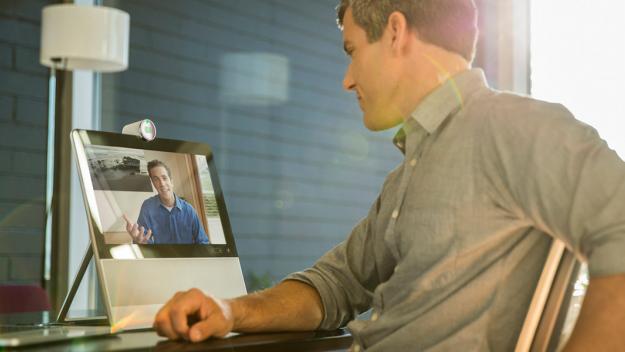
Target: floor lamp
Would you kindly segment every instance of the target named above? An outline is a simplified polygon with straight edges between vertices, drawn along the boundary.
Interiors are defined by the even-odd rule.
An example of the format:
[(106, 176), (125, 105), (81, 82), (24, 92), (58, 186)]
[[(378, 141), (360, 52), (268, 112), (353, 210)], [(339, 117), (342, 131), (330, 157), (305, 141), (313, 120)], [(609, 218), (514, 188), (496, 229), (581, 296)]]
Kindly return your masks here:
[(42, 11), (40, 63), (50, 68), (48, 113), (46, 192), (45, 206), (46, 212), (43, 259), (43, 285), (48, 286), (51, 279), (52, 262), (53, 212), (59, 210), (54, 208), (55, 136), (57, 91), (56, 74), (58, 70), (89, 70), (99, 72), (116, 72), (125, 70), (128, 66), (129, 24), (129, 15), (122, 10), (100, 6), (85, 6), (70, 4), (44, 6)]

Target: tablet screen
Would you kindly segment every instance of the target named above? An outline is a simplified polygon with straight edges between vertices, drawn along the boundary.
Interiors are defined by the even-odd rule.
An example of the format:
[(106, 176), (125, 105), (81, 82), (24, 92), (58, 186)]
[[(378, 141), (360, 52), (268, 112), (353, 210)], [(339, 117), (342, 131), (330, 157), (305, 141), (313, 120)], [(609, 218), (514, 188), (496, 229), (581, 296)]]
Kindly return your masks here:
[(211, 148), (203, 143), (162, 139), (146, 142), (132, 136), (103, 132), (76, 130), (71, 135), (76, 152), (80, 177), (87, 207), (92, 239), (100, 258), (124, 259), (200, 257), (228, 257), (237, 255), (223, 196), (217, 176)]
[(86, 145), (85, 149), (102, 235), (106, 244), (118, 244), (132, 242), (142, 244), (225, 244), (224, 231), (219, 215), (218, 206), (211, 177), (205, 156), (108, 146)]

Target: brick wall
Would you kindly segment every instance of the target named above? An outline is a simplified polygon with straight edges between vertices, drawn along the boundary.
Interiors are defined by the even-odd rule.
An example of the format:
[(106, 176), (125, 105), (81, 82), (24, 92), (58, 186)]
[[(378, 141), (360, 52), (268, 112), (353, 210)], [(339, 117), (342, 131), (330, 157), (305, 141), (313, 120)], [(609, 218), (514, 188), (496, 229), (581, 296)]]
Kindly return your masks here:
[(47, 93), (48, 71), (38, 63), (40, 34), (40, 20), (42, 7), (54, 1), (36, 0), (0, 0), (0, 284), (11, 283), (39, 282), (41, 267), (41, 258), (44, 224), (45, 175), (47, 108)]
[[(375, 134), (365, 130), (355, 96), (342, 90), (341, 84), (347, 60), (342, 51), (342, 37), (335, 23), (334, 0), (292, 0), (166, 1), (133, 0), (129, 1), (104, 1), (105, 5), (121, 8), (131, 15), (130, 69), (122, 74), (103, 74), (103, 129), (117, 131), (125, 124), (148, 116), (156, 122), (159, 136), (200, 141), (212, 145), (216, 153), (217, 165), (248, 285), (254, 287), (256, 278), (276, 280), (291, 272), (309, 266), (326, 251), (344, 239), (356, 222), (367, 213), (381, 186), (385, 176), (400, 160), (400, 153), (391, 145), (393, 131)], [(270, 52), (288, 57), (290, 67), (289, 102), (273, 107), (256, 107), (226, 106), (218, 100), (220, 89), (220, 57), (231, 52)]]

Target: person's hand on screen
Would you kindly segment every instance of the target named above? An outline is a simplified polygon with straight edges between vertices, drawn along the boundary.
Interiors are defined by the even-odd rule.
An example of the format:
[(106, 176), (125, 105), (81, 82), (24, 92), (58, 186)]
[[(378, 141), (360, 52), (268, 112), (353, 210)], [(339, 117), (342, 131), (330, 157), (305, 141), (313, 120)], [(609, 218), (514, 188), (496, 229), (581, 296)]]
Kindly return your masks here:
[(198, 289), (194, 288), (185, 292), (178, 292), (162, 307), (155, 317), (153, 326), (159, 335), (174, 340), (182, 339), (194, 342), (202, 341), (212, 336), (217, 337), (224, 337), (233, 330), (234, 320), (231, 307), (228, 301), (218, 299), (204, 293)]
[(147, 244), (152, 235), (152, 231), (150, 228), (146, 232), (144, 227), (132, 222), (124, 213), (123, 217), (126, 222), (126, 230), (131, 237), (132, 237), (133, 243), (142, 244)]

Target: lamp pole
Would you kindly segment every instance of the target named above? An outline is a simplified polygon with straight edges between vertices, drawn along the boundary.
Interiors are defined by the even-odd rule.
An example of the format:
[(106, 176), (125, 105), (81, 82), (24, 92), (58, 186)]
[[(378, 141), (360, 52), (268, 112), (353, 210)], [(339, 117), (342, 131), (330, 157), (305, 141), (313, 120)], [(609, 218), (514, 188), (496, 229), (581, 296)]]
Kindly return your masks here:
[[(66, 100), (71, 97), (72, 92), (66, 92), (66, 82), (70, 82), (74, 77), (65, 73), (75, 70), (88, 70), (98, 72), (117, 72), (125, 70), (128, 66), (129, 14), (119, 9), (100, 6), (80, 6), (76, 4), (63, 3), (45, 6), (42, 11), (41, 30), (40, 63), (50, 68), (48, 108), (47, 155), (47, 168), (45, 206), (45, 228), (43, 242), (42, 285), (48, 291), (54, 310), (63, 302), (58, 298), (65, 293), (69, 273), (71, 182), (71, 147), (65, 137), (72, 128), (71, 103)], [(89, 231), (81, 228), (77, 231)]]
[(55, 132), (56, 88), (56, 73), (58, 64), (62, 60), (59, 58), (53, 58), (50, 70), (49, 86), (47, 136), (46, 182), (45, 215), (44, 252), (43, 253), (43, 278), (42, 287), (47, 288), (51, 278), (52, 244), (52, 229), (53, 209), (52, 204), (54, 188), (54, 171), (55, 149)]

